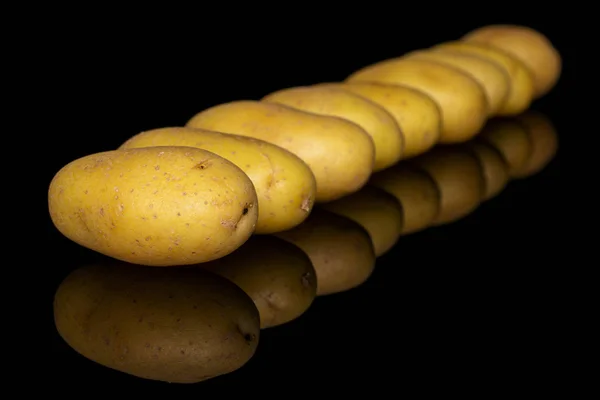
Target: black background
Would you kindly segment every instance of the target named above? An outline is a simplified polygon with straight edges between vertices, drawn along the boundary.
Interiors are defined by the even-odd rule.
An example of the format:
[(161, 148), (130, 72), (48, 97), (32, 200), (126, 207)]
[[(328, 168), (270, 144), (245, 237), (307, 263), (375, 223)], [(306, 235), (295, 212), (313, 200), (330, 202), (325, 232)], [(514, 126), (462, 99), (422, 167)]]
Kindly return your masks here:
[(97, 256), (60, 236), (47, 216), (46, 232), (49, 266), (43, 283), (44, 323), (51, 348), (51, 367), (44, 373), (58, 390), (70, 392), (77, 387), (131, 388), (140, 394), (165, 389), (175, 394), (229, 393), (243, 387), (262, 395), (277, 394), (281, 388), (321, 391), (375, 387), (385, 391), (458, 387), (465, 390), (480, 382), (493, 382), (492, 389), (516, 382), (531, 382), (556, 365), (557, 316), (563, 313), (562, 299), (556, 285), (562, 271), (556, 267), (560, 245), (565, 176), (561, 173), (573, 132), (571, 91), (578, 66), (577, 51), (559, 10), (525, 12), (514, 4), (503, 9), (467, 8), (408, 10), (397, 4), (382, 5), (358, 3), (333, 13), (297, 4), (280, 4), (264, 10), (243, 10), (231, 3), (219, 12), (201, 7), (183, 16), (148, 18), (139, 14), (80, 12), (79, 17), (62, 19), (45, 39), (46, 52), (39, 57), (49, 65), (46, 84), (57, 95), (51, 123), (61, 139), (48, 141), (52, 156), (44, 167), (46, 186), (61, 167), (80, 156), (116, 148), (130, 136), (147, 129), (184, 124), (194, 114), (208, 107), (233, 100), (257, 99), (279, 88), (341, 80), (362, 66), (459, 37), (478, 26), (494, 23), (525, 24), (545, 34), (562, 54), (565, 67), (559, 85), (532, 107), (542, 111), (554, 124), (560, 137), (560, 151), (546, 169), (531, 178), (511, 182), (504, 192), (461, 221), (402, 238), (393, 250), (378, 260), (376, 271), (368, 282), (353, 291), (317, 299), (308, 312), (294, 322), (262, 332), (258, 352), (246, 366), (236, 372), (195, 385), (174, 385), (135, 378), (90, 362), (69, 348), (55, 332), (52, 315), (52, 296), (59, 283), (72, 269)]

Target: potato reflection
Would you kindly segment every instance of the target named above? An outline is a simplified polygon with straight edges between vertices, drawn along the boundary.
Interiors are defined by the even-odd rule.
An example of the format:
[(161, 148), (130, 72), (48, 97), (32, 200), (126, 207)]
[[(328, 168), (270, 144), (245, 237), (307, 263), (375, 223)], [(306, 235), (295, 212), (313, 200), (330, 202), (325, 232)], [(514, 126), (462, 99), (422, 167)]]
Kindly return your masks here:
[(532, 147), (529, 159), (524, 166), (515, 176), (517, 178), (524, 178), (535, 174), (541, 171), (554, 157), (558, 149), (558, 136), (554, 126), (550, 120), (544, 115), (535, 111), (530, 111), (518, 117), (518, 121), (524, 125), (529, 135), (530, 141)]
[(465, 146), (469, 150), (477, 157), (483, 174), (485, 187), (483, 200), (488, 200), (499, 194), (506, 186), (510, 179), (508, 170), (508, 166), (501, 153), (494, 147), (480, 140), (475, 140)]
[(258, 344), (260, 329), (259, 314), (251, 298), (227, 279), (199, 268), (151, 268), (128, 264), (118, 261), (107, 261), (101, 264), (85, 266), (74, 271), (61, 283), (55, 295), (54, 314), (56, 327), (61, 337), (76, 351), (85, 357), (107, 367), (142, 378), (179, 383), (194, 383), (231, 372), (243, 366), (253, 355)]
[(274, 235), (298, 246), (310, 257), (317, 275), (317, 295), (323, 295), (336, 293), (348, 290), (361, 284), (369, 278), (374, 268), (376, 259), (372, 242), (368, 232), (359, 224), (349, 219), (322, 209), (315, 209), (303, 223), (289, 231), (278, 233)]
[(480, 138), (488, 143), (500, 151), (507, 163), (509, 168), (509, 174), (511, 178), (517, 176), (525, 167), (532, 154), (532, 147), (529, 134), (524, 125), (519, 122), (515, 117), (508, 119), (495, 119), (488, 122), (480, 134)]
[(321, 207), (327, 210), (348, 218), (358, 223), (366, 229), (370, 236), (374, 246), (375, 254), (378, 257), (384, 254), (396, 243), (402, 232), (403, 226), (403, 214), (402, 207), (397, 199), (383, 190), (373, 186), (367, 186), (358, 192), (333, 202), (321, 204)]
[(316, 274), (311, 261), (304, 251), (293, 244), (274, 236), (253, 236), (243, 245), (231, 254), (221, 259), (208, 263), (197, 265), (228, 279), (237, 285), (251, 297), (259, 311), (262, 329), (286, 323), (298, 317), (307, 310), (316, 296), (317, 286)]

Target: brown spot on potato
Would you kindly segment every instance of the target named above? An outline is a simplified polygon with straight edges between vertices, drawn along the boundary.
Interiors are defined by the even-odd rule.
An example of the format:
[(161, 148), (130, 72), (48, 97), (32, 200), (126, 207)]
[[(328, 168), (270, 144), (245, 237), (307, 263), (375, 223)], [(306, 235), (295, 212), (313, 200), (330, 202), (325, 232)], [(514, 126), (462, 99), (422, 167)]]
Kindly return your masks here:
[(212, 162), (209, 160), (203, 160), (194, 166), (192, 169), (197, 169), (204, 170), (208, 168), (212, 165)]
[(300, 207), (302, 211), (309, 212), (310, 210), (311, 199), (310, 196), (308, 196), (303, 199), (303, 200)]
[(302, 275), (301, 280), (302, 286), (306, 288), (310, 287), (310, 283), (311, 273), (309, 272), (307, 272)]
[(104, 209), (101, 207), (99, 211), (99, 214), (102, 216), (104, 216)]

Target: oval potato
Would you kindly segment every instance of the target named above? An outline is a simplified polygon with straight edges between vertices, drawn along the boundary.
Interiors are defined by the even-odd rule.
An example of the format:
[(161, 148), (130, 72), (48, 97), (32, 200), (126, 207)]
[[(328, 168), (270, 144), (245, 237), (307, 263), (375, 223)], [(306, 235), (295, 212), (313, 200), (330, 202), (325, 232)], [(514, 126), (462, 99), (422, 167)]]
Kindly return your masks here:
[(369, 185), (360, 190), (360, 191), (333, 202), (323, 204), (321, 207), (326, 210), (348, 218), (358, 223), (366, 229), (372, 240), (376, 257), (381, 256), (391, 249), (398, 240), (403, 230), (403, 221), (404, 217), (402, 207), (399, 201), (392, 195), (379, 188)]
[(366, 67), (352, 74), (347, 78), (345, 82), (377, 82), (387, 84), (404, 85), (424, 92), (437, 102), (442, 111), (442, 129), (440, 143), (456, 143), (468, 141), (480, 131), (486, 121), (489, 114), (489, 107), (484, 90), (478, 82), (467, 74), (456, 68), (436, 62), (422, 60), (406, 59), (401, 57), (383, 61)]
[(241, 367), (254, 355), (260, 337), (259, 314), (251, 299), (238, 287), (226, 279), (201, 269), (185, 268), (151, 268), (133, 265), (114, 260), (98, 264), (83, 266), (67, 276), (57, 289), (54, 301), (54, 321), (59, 334), (70, 347), (83, 356), (106, 367), (141, 378), (176, 383), (194, 383), (231, 372)]
[(312, 261), (317, 277), (317, 296), (343, 292), (359, 286), (369, 278), (374, 270), (376, 259), (371, 239), (367, 231), (357, 223), (349, 219), (316, 207), (306, 221), (292, 230), (276, 234), (276, 236), (294, 244), (304, 251)]
[(499, 150), (508, 165), (510, 178), (516, 177), (525, 169), (532, 153), (532, 146), (531, 139), (525, 127), (515, 119), (498, 119), (490, 120), (482, 132), (480, 138), (494, 147)]
[(132, 137), (121, 145), (120, 149), (160, 146), (186, 146), (200, 148), (214, 153), (230, 161), (240, 168), (251, 180), (257, 192), (259, 212), (255, 230), (255, 234), (267, 234), (290, 229), (304, 221), (312, 209), (316, 194), (316, 182), (311, 170), (301, 159), (284, 149), (267, 142), (247, 137), (199, 129), (180, 127), (166, 127), (143, 132)]
[(440, 44), (432, 48), (433, 51), (455, 52), (477, 56), (496, 63), (504, 69), (510, 78), (510, 88), (508, 97), (502, 108), (498, 112), (498, 116), (512, 116), (520, 114), (529, 108), (534, 97), (534, 82), (532, 73), (529, 70), (520, 60), (499, 49), (492, 46), (481, 43), (477, 43), (458, 41), (453, 41)]
[(427, 49), (412, 52), (404, 56), (404, 58), (430, 60), (454, 67), (468, 74), (478, 82), (484, 90), (489, 107), (490, 116), (496, 115), (503, 106), (507, 99), (509, 93), (510, 85), (509, 76), (501, 67), (494, 63), (473, 55), (447, 52), (433, 51)]
[(297, 246), (271, 235), (252, 236), (245, 244), (228, 256), (208, 263), (200, 264), (200, 266), (228, 279), (237, 285), (252, 298), (260, 314), (261, 329), (267, 328), (283, 324), (298, 318), (310, 307), (316, 295), (317, 285), (316, 273), (309, 257)]
[(151, 266), (169, 266), (201, 263), (225, 256), (243, 244), (253, 232), (257, 221), (257, 196), (251, 180), (234, 164), (208, 151), (189, 147), (152, 147), (110, 151), (89, 155), (73, 161), (57, 172), (50, 185), (48, 195), (50, 216), (57, 229), (69, 239), (92, 250), (123, 261)]
[(343, 83), (322, 83), (314, 86), (338, 87), (364, 97), (378, 104), (387, 110), (396, 120), (404, 135), (404, 151), (401, 159), (405, 160), (427, 152), (437, 143), (440, 137), (442, 126), (442, 113), (437, 103), (430, 97), (424, 93), (409, 87), (396, 85), (389, 85), (378, 83), (354, 82), (345, 82)]
[(439, 190), (434, 180), (426, 173), (406, 163), (400, 163), (395, 166), (374, 174), (370, 181), (370, 185), (380, 188), (394, 196), (400, 202), (403, 214), (403, 226), (402, 235), (418, 232), (432, 225), (433, 221), (439, 213), (441, 200)]
[(187, 122), (187, 126), (252, 137), (272, 143), (288, 150), (306, 162), (313, 172), (317, 183), (316, 202), (332, 201), (357, 191), (365, 185), (374, 168), (375, 150), (373, 140), (359, 125), (341, 118), (310, 113), (282, 105), (256, 101), (236, 101), (215, 106), (198, 113)]
[(532, 73), (534, 78), (534, 91), (536, 99), (541, 97), (549, 92), (556, 84), (562, 72), (562, 60), (560, 54), (547, 37), (540, 32), (525, 26), (511, 25), (505, 24), (503, 25), (490, 25), (478, 28), (464, 35), (460, 40), (468, 42), (486, 43), (503, 50), (522, 61)]
[(398, 162), (402, 157), (404, 150), (404, 136), (394, 117), (379, 105), (361, 96), (337, 88), (314, 86), (310, 87), (297, 87), (279, 90), (264, 97), (261, 101), (286, 105), (293, 108), (322, 115), (336, 116), (353, 122), (362, 127), (372, 137), (375, 147), (375, 158), (374, 171), (382, 170)]

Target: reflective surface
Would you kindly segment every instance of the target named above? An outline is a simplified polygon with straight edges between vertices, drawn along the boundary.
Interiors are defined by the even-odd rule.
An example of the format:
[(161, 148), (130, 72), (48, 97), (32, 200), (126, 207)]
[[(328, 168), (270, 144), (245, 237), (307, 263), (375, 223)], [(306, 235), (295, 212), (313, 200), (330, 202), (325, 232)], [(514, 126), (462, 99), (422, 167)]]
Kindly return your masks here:
[[(80, 324), (89, 313), (55, 301), (54, 312), (79, 321), (68, 328), (81, 340), (65, 340), (68, 335), (56, 328), (55, 315), (48, 312), (46, 321), (55, 363), (52, 373), (59, 388), (73, 378), (83, 385), (122, 385), (140, 390), (170, 387), (159, 380), (175, 381), (172, 366), (185, 369), (194, 378), (212, 378), (195, 385), (172, 385), (170, 390), (219, 390), (222, 394), (242, 385), (293, 385), (334, 387), (354, 380), (376, 385), (385, 380), (377, 370), (411, 379), (421, 379), (438, 369), (448, 370), (463, 362), (485, 364), (518, 354), (538, 354), (542, 345), (535, 326), (548, 318), (553, 306), (545, 299), (547, 279), (556, 272), (549, 266), (556, 245), (561, 208), (560, 144), (568, 133), (567, 114), (559, 96), (563, 82), (554, 91), (533, 104), (533, 109), (517, 117), (490, 120), (479, 135), (467, 143), (443, 146), (374, 174), (364, 190), (335, 202), (317, 205), (306, 222), (290, 231), (252, 240), (231, 255), (203, 268), (221, 268), (222, 282), (234, 281), (247, 292), (247, 300), (256, 305), (260, 323), (243, 313), (242, 306), (208, 309), (221, 317), (216, 332), (230, 329), (229, 315), (246, 322), (242, 334), (232, 332), (230, 343), (193, 348), (199, 354), (211, 349), (215, 358), (226, 358), (228, 347), (244, 357), (222, 363), (205, 372), (194, 359), (179, 360), (182, 355), (166, 338), (173, 337), (194, 341), (189, 331), (200, 332), (210, 323), (187, 314), (189, 326), (181, 328), (176, 319), (187, 303), (173, 305), (158, 294), (193, 292), (187, 273), (196, 266), (168, 273), (169, 290), (161, 289), (167, 279), (147, 278), (142, 267), (124, 266), (120, 271), (136, 270), (125, 278), (110, 278), (116, 262), (75, 244), (59, 234), (48, 220), (48, 238), (52, 273), (46, 283), (45, 302), (48, 309), (65, 283), (95, 267), (94, 273), (108, 280), (91, 301), (92, 290), (76, 292), (92, 304), (101, 300), (102, 310), (95, 324)], [(113, 121), (126, 121), (103, 138), (92, 138), (78, 148), (63, 152), (50, 173), (78, 156), (115, 148), (138, 131), (181, 123), (200, 108), (252, 95), (257, 89), (228, 90), (232, 98), (217, 98), (200, 104), (188, 95), (171, 106), (164, 99), (153, 109), (151, 100), (138, 98), (134, 90), (127, 92), (131, 99), (121, 102)], [(147, 297), (145, 310), (136, 309), (128, 300), (132, 293)], [(148, 338), (156, 339), (151, 348), (169, 348), (168, 354), (159, 355), (144, 348)], [(112, 123), (100, 121), (93, 131), (97, 136), (111, 129)], [(143, 103), (128, 117), (124, 110), (130, 101)], [(271, 80), (272, 89), (293, 85), (297, 82)], [(121, 346), (102, 350), (108, 335)], [(238, 351), (256, 338), (256, 349)], [(329, 80), (315, 72), (313, 82)], [(82, 307), (85, 302), (72, 297), (69, 301)], [(155, 364), (150, 373), (137, 367)], [(357, 57), (355, 69), (374, 60), (360, 62)], [(454, 39), (440, 35), (436, 42)], [(160, 93), (170, 93), (167, 83)]]

